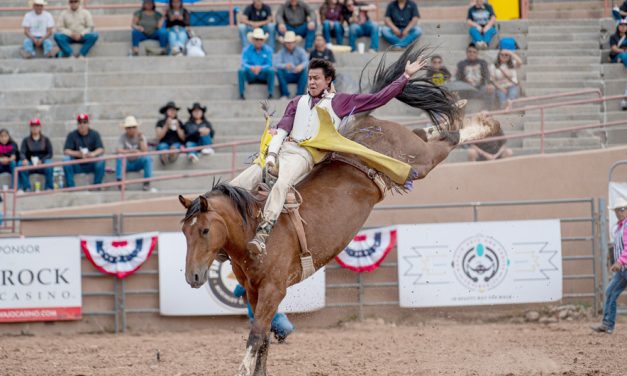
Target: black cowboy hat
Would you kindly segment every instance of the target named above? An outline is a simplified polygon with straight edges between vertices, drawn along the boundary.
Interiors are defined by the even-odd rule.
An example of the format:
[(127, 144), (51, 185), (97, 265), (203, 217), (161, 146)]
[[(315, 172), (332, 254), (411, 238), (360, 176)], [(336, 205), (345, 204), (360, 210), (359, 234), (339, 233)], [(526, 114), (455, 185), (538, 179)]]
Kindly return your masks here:
[(165, 114), (169, 108), (173, 108), (177, 110), (177, 111), (181, 109), (180, 108), (176, 106), (175, 102), (173, 101), (169, 101), (164, 106), (160, 108), (159, 112), (162, 114)]
[(200, 103), (196, 102), (194, 102), (191, 108), (188, 108), (188, 111), (191, 115), (194, 110), (199, 109), (203, 111), (203, 113), (206, 113), (207, 108), (206, 106), (202, 106)]

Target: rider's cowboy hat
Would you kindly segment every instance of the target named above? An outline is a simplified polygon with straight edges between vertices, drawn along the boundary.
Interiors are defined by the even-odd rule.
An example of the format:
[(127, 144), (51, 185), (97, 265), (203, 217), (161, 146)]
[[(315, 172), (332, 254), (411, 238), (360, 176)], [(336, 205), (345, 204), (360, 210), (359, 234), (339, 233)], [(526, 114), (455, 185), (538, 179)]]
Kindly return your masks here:
[(123, 128), (126, 128), (137, 127), (140, 125), (139, 123), (134, 116), (127, 116), (121, 124)]
[(626, 199), (622, 197), (616, 197), (613, 204), (610, 205), (609, 204), (608, 209), (613, 210), (621, 208), (627, 208), (627, 199)]
[(269, 35), (263, 31), (264, 30), (260, 28), (256, 28), (251, 32), (247, 33), (247, 37), (248, 41), (252, 43), (253, 40), (257, 39), (261, 40), (265, 40), (267, 39)]
[(181, 109), (180, 108), (176, 106), (175, 102), (173, 101), (169, 101), (164, 106), (160, 108), (159, 112), (162, 114), (164, 114), (166, 113), (168, 109), (173, 108), (177, 110), (177, 111)]
[(194, 102), (191, 108), (188, 108), (188, 112), (190, 113), (190, 116), (194, 110), (198, 109), (202, 110), (203, 114), (206, 113), (207, 108), (206, 106), (202, 106), (200, 103), (196, 102)]
[(301, 41), (302, 40), (301, 36), (296, 35), (294, 31), (287, 31), (283, 37), (278, 38), (281, 43), (297, 43)]

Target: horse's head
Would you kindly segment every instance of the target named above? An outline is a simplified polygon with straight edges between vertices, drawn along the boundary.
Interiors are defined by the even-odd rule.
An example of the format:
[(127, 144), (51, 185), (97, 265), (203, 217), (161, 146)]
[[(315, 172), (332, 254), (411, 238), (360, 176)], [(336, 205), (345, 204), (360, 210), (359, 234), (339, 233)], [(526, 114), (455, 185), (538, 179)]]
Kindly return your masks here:
[(228, 232), (227, 226), (223, 218), (214, 210), (209, 201), (205, 196), (201, 195), (193, 201), (179, 195), (179, 201), (187, 210), (183, 223), (182, 230), (186, 238), (187, 245), (186, 264), (185, 274), (187, 283), (194, 288), (198, 288), (204, 284), (208, 278), (208, 271), (210, 266), (214, 260), (218, 251), (223, 248), (227, 240)]

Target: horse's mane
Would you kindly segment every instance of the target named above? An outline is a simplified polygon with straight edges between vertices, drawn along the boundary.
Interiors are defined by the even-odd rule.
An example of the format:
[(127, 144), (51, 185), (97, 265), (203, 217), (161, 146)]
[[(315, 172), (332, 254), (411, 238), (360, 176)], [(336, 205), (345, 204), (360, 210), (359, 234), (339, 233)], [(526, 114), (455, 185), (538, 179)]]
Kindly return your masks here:
[[(203, 195), (206, 199), (214, 196), (221, 195), (228, 197), (232, 201), (242, 218), (245, 225), (247, 224), (249, 216), (253, 216), (256, 206), (256, 202), (252, 195), (245, 189), (231, 185), (228, 182), (214, 181), (212, 189)], [(187, 211), (183, 220), (183, 222), (192, 218), (200, 212), (200, 198), (195, 198)]]

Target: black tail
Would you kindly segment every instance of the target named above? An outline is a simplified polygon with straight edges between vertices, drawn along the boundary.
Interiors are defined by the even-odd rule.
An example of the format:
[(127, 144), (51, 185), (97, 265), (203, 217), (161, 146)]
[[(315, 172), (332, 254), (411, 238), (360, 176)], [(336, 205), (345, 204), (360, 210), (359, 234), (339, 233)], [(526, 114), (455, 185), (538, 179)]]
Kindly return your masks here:
[[(454, 97), (445, 89), (432, 83), (425, 76), (416, 78), (412, 78), (406, 86), (401, 94), (396, 97), (399, 100), (412, 107), (421, 109), (427, 113), (434, 125), (438, 126), (439, 123), (446, 121), (450, 124), (453, 124), (458, 111), (454, 105), (455, 101)], [(387, 52), (383, 54), (375, 71), (374, 76), (370, 83), (370, 92), (373, 93), (382, 89), (400, 77), (404, 72), (407, 61), (414, 62), (420, 56), (427, 56), (426, 47), (416, 48), (417, 42), (413, 42), (403, 53), (400, 57), (387, 68), (385, 62)], [(372, 60), (362, 69), (360, 77), (359, 83), (360, 93), (362, 90), (362, 82), (365, 70)], [(427, 70), (426, 67), (421, 70)]]

